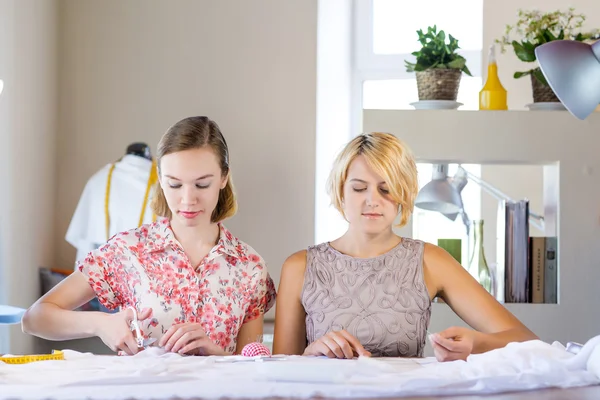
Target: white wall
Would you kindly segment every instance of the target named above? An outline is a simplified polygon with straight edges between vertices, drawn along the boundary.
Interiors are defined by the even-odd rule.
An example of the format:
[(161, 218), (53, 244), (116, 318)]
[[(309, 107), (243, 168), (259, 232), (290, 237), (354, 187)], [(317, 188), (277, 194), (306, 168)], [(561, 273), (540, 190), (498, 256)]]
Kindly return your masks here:
[[(57, 1), (17, 0), (3, 0), (0, 4), (0, 77), (4, 82), (4, 90), (0, 99), (0, 177), (3, 187), (0, 203), (0, 296), (0, 303), (23, 307), (29, 306), (38, 296), (37, 267), (52, 262), (54, 255), (52, 239), (54, 232), (55, 178), (57, 94)], [(32, 338), (21, 334), (18, 326), (0, 331), (0, 351), (25, 352), (32, 348)]]
[(63, 238), (86, 180), (99, 168), (123, 155), (126, 147), (131, 141), (147, 141), (155, 151), (157, 142), (166, 129), (179, 119), (193, 115), (208, 115), (219, 123), (230, 146), (233, 180), (239, 195), (239, 214), (226, 223), (233, 233), (254, 247), (266, 260), (273, 278), (278, 281), (281, 265), (288, 255), (314, 242), (314, 209), (316, 98), (317, 2), (265, 0), (246, 2), (234, 0), (218, 1), (181, 0), (174, 2), (135, 0), (82, 1), (66, 0), (60, 2), (61, 29), (60, 34), (60, 118), (58, 140), (58, 185), (54, 244), (57, 248), (54, 266), (65, 268), (72, 266), (76, 252)]

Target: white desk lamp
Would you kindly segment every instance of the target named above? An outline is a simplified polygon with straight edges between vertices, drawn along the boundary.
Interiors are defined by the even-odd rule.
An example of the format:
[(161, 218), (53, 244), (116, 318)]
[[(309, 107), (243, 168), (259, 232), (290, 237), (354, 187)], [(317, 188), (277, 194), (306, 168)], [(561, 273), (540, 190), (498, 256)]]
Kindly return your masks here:
[(543, 44), (535, 49), (536, 57), (543, 75), (558, 98), (571, 114), (582, 120), (588, 117), (600, 104), (600, 39), (592, 44), (577, 41), (565, 40), (558, 40)]
[[(448, 218), (454, 221), (459, 213), (469, 233), (469, 220), (463, 205), (461, 192), (470, 179), (498, 200), (515, 201), (492, 185), (473, 174), (469, 172), (460, 165), (453, 178), (447, 177), (448, 164), (433, 164), (432, 180), (423, 187), (419, 192), (415, 201), (415, 206), (422, 209), (440, 212)], [(544, 220), (543, 216), (530, 212), (529, 214), (530, 224), (538, 229), (543, 231), (544, 227)]]

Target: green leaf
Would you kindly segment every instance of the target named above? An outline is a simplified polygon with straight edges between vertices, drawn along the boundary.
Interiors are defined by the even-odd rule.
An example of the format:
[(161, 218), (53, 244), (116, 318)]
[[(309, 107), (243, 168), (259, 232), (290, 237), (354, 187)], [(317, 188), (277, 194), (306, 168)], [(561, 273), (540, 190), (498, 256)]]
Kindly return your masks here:
[(462, 68), (462, 71), (469, 76), (473, 76), (472, 75), (470, 71), (466, 65)]
[(543, 32), (543, 34), (546, 41), (547, 42), (553, 41), (557, 40), (556, 36), (553, 35), (551, 31), (547, 30)]
[(540, 32), (535, 36), (535, 40), (538, 45), (540, 45), (548, 42), (545, 35), (544, 32)]
[(437, 39), (438, 41), (443, 43), (444, 42), (446, 38), (445, 33), (442, 29), (437, 35)]
[(535, 55), (534, 51), (536, 46), (532, 43), (528, 41), (523, 41), (525, 42), (521, 42), (521, 44), (523, 47), (527, 52), (531, 52)]
[(536, 60), (535, 53), (534, 51), (526, 49), (522, 44), (516, 41), (513, 41), (512, 44), (515, 53), (519, 59), (525, 62), (532, 62)]
[(429, 66), (426, 66), (419, 63), (418, 62), (415, 66), (415, 71), (423, 71), (429, 68)]
[(411, 53), (416, 59), (415, 63), (407, 62), (406, 67), (408, 72), (415, 71), (425, 70), (429, 68), (454, 68), (464, 70), (466, 62), (462, 56), (458, 55), (455, 51), (459, 48), (457, 39), (443, 30), (437, 31), (437, 26), (433, 25), (426, 28), (426, 33), (421, 29), (416, 31), (421, 47), (419, 50)]
[(525, 76), (530, 75), (531, 71), (526, 71), (524, 72), (515, 72), (514, 74), (514, 78), (517, 79), (521, 78)]
[(453, 60), (447, 64), (449, 68), (459, 69), (463, 69), (463, 66), (464, 68), (466, 64), (466, 60), (465, 59), (461, 57), (462, 58), (457, 58)]

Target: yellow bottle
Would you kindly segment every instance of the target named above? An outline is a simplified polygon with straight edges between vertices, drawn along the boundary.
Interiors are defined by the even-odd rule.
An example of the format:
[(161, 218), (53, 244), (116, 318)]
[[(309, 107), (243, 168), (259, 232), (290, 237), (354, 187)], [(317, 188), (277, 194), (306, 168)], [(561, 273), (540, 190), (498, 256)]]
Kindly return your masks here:
[(479, 110), (507, 110), (507, 91), (502, 85), (498, 76), (497, 63), (495, 53), (495, 46), (491, 44), (489, 52), (487, 78), (485, 83), (479, 94)]

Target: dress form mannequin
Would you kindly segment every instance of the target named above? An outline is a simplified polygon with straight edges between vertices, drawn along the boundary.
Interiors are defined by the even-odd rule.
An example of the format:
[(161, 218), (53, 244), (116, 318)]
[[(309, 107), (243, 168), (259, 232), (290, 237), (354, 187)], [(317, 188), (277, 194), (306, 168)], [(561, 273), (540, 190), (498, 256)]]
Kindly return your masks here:
[(127, 147), (126, 152), (126, 154), (130, 155), (134, 155), (138, 156), (143, 157), (149, 160), (153, 160), (152, 159), (150, 148), (146, 143), (140, 142), (134, 142), (136, 143), (132, 143)]

